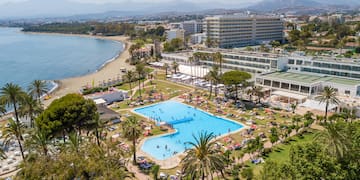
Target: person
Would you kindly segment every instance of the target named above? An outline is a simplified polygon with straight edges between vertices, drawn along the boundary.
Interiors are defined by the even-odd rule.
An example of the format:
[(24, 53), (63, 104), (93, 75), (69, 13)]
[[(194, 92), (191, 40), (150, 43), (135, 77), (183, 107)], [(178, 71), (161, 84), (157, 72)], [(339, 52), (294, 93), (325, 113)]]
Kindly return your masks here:
[(167, 145), (165, 145), (165, 149), (167, 149)]

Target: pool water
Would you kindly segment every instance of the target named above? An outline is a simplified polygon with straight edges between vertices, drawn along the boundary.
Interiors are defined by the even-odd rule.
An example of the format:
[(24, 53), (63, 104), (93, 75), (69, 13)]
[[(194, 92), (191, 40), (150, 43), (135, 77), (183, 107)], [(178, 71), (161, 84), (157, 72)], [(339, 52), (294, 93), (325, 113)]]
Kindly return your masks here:
[(194, 138), (193, 135), (197, 137), (202, 132), (213, 133), (217, 136), (223, 135), (243, 128), (243, 125), (236, 122), (212, 115), (203, 111), (176, 101), (167, 101), (142, 108), (135, 109), (135, 112), (152, 119), (158, 123), (165, 122), (173, 125), (177, 132), (172, 134), (147, 139), (142, 146), (141, 149), (155, 158), (159, 160), (164, 160), (172, 157), (179, 153), (183, 153), (187, 149), (192, 147), (184, 142), (194, 142)]

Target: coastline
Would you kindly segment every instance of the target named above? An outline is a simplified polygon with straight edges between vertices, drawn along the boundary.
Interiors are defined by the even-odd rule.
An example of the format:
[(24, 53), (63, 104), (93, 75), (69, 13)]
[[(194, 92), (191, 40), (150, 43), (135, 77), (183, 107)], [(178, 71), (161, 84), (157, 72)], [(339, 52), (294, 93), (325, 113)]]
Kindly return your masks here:
[(72, 93), (79, 93), (79, 91), (83, 86), (90, 85), (93, 83), (96, 85), (100, 82), (109, 80), (110, 79), (115, 79), (122, 76), (124, 74), (119, 70), (122, 68), (131, 69), (135, 68), (132, 66), (125, 62), (130, 56), (128, 52), (128, 49), (132, 43), (128, 41), (128, 37), (124, 36), (95, 36), (91, 35), (71, 34), (51, 33), (29, 32), (23, 32), (21, 33), (38, 34), (56, 35), (67, 36), (72, 36), (88, 38), (94, 38), (108, 40), (123, 43), (123, 50), (114, 57), (104, 62), (95, 72), (91, 72), (87, 74), (68, 78), (65, 79), (51, 80), (50, 79), (51, 83), (55, 83), (55, 85), (48, 94), (52, 97), (48, 100), (44, 100), (44, 105), (47, 106), (54, 100), (59, 98), (67, 94)]

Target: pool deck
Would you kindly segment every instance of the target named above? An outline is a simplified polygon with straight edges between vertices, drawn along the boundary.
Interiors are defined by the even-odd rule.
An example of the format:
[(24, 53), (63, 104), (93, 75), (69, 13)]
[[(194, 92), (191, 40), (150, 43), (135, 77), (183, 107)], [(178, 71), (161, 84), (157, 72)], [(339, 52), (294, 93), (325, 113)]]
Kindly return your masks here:
[[(175, 168), (179, 166), (181, 162), (181, 160), (186, 154), (186, 152), (179, 153), (169, 158), (162, 160), (157, 159), (142, 150), (141, 148), (145, 142), (149, 139), (151, 139), (169, 135), (177, 132), (177, 130), (174, 132), (162, 134), (156, 136), (148, 137), (142, 139), (137, 147), (137, 154), (141, 156), (144, 156), (148, 158), (157, 164), (160, 165), (161, 169), (171, 169)], [(238, 133), (244, 130), (250, 128), (247, 126), (237, 121), (228, 118), (224, 116), (217, 116), (222, 118), (226, 120), (234, 122), (243, 126), (243, 127), (237, 130), (214, 138), (212, 141), (216, 141), (221, 139), (232, 134)], [(169, 100), (171, 100), (179, 102), (185, 104), (185, 105), (193, 107), (193, 106), (183, 103), (184, 101), (183, 99), (176, 97), (171, 99)], [(149, 120), (150, 120), (149, 117), (148, 117), (136, 112), (137, 111), (134, 110), (138, 108), (134, 108), (130, 110), (133, 113), (143, 117)], [(211, 115), (216, 116), (208, 112), (198, 108), (197, 109)], [(155, 105), (159, 103), (154, 103), (156, 104), (147, 105), (150, 106)], [(140, 108), (143, 108), (148, 106), (144, 106)], [(161, 103), (166, 101), (161, 101), (163, 102), (158, 102)]]

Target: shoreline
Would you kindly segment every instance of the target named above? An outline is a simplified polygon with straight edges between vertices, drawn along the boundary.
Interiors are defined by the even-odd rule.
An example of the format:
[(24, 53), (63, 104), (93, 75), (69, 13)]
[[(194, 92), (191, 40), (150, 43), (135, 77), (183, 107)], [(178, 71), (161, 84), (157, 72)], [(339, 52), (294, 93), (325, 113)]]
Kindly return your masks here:
[[(134, 69), (134, 67), (125, 62), (130, 56), (127, 49), (131, 46), (131, 42), (129, 41), (127, 36), (99, 36), (95, 35), (75, 34), (50, 33), (44, 32), (24, 32), (20, 30), (17, 32), (28, 34), (47, 35), (66, 36), (70, 36), (86, 38), (90, 38), (106, 40), (112, 41), (118, 43), (122, 43), (123, 47), (122, 51), (117, 52), (115, 56), (107, 60), (99, 67), (95, 71), (89, 72), (85, 74), (71, 77), (63, 79), (59, 79), (45, 80), (53, 85), (47, 94), (52, 98), (42, 101), (46, 108), (52, 101), (70, 93), (79, 93), (79, 90), (84, 86), (91, 84), (94, 81), (96, 85), (98, 82), (94, 80), (102, 81), (110, 79), (118, 75), (123, 75), (119, 68)], [(0, 120), (4, 120), (14, 112), (10, 111), (0, 118)], [(43, 98), (47, 95), (43, 95), (42, 98)], [(118, 71), (115, 70), (118, 69)]]
[(93, 83), (96, 85), (101, 82), (119, 78), (124, 74), (120, 70), (121, 68), (130, 69), (134, 69), (134, 66), (129, 65), (126, 61), (130, 56), (128, 52), (128, 48), (130, 47), (131, 43), (126, 36), (101, 36), (91, 35), (71, 34), (51, 33), (29, 32), (25, 32), (19, 31), (22, 33), (33, 34), (37, 34), (69, 36), (73, 36), (87, 38), (93, 38), (112, 41), (124, 44), (123, 45), (123, 49), (117, 53), (117, 55), (110, 59), (104, 62), (96, 71), (87, 73), (83, 75), (75, 76), (63, 79), (59, 79), (49, 80), (50, 82), (55, 84), (55, 85), (48, 94), (52, 97), (51, 98), (43, 101), (44, 105), (48, 106), (52, 101), (70, 93), (79, 93), (79, 90), (84, 86), (90, 85)]

